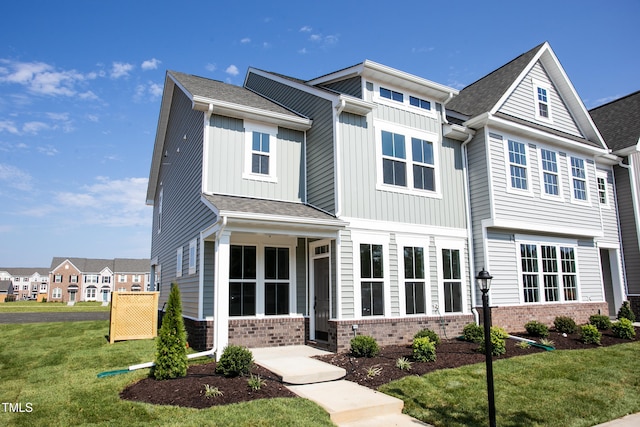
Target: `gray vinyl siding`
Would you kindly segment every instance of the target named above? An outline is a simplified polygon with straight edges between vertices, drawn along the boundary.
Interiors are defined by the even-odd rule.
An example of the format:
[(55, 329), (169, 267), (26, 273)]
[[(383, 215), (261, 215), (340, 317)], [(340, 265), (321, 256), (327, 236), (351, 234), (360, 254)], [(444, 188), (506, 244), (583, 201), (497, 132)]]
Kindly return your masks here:
[(390, 236), (389, 247), (389, 270), (388, 274), (390, 282), (390, 287), (389, 291), (391, 312), (386, 314), (392, 316), (396, 317), (400, 315), (399, 287), (400, 283), (400, 273), (399, 268), (401, 261), (399, 256), (403, 256), (403, 251), (398, 252), (396, 241), (396, 235), (392, 233)]
[[(489, 271), (493, 278), (491, 285), (490, 298), (491, 305), (510, 305), (519, 304), (520, 300), (520, 290), (518, 272), (518, 261), (519, 257), (517, 244), (514, 240), (513, 234), (493, 231), (487, 231), (487, 247), (490, 267)], [(481, 295), (478, 291), (477, 300), (480, 306)]]
[(600, 263), (599, 250), (593, 241), (585, 240), (579, 240), (576, 257), (578, 272), (578, 281), (580, 300), (586, 302), (590, 301), (597, 302), (605, 301), (605, 297), (603, 293), (603, 283), (601, 274)]
[(337, 281), (339, 282), (339, 290), (341, 298), (342, 318), (353, 318), (355, 314), (354, 290), (356, 274), (360, 274), (354, 270), (354, 252), (353, 243), (350, 230), (344, 230), (340, 232), (340, 248), (341, 274)]
[(467, 162), (472, 224), (475, 272), (479, 272), (484, 267), (488, 268), (488, 264), (484, 261), (484, 244), (482, 230), (482, 220), (487, 219), (491, 217), (491, 201), (490, 196), (486, 152), (485, 136), (484, 129), (480, 129), (476, 134), (472, 140), (467, 146)]
[(296, 313), (299, 313), (305, 316), (308, 315), (307, 308), (307, 253), (306, 240), (302, 238), (297, 238), (297, 247), (295, 248), (296, 272), (295, 282), (296, 294)]
[(323, 86), (329, 89), (345, 94), (353, 96), (357, 98), (362, 98), (362, 82), (361, 77), (357, 76), (351, 78), (336, 82), (331, 83)]
[(204, 241), (204, 270), (203, 275), (204, 279), (203, 296), (203, 317), (213, 316), (214, 312), (214, 284), (215, 276), (214, 278), (215, 268), (215, 242), (211, 241)]
[[(376, 128), (365, 117), (347, 113), (341, 113), (339, 130), (341, 141), (339, 148), (341, 160), (341, 194), (342, 214), (349, 217), (456, 228), (466, 228), (464, 177), (462, 166), (462, 151), (460, 142), (440, 138), (438, 120), (399, 110), (393, 114), (400, 124), (411, 124), (417, 129), (435, 132), (438, 136), (431, 139), (439, 164), (436, 170), (436, 184), (442, 198), (382, 190), (375, 187), (383, 181), (377, 175), (382, 160), (376, 153), (380, 139), (377, 134), (385, 128), (381, 122)], [(407, 169), (411, 167), (410, 139), (407, 137)], [(409, 190), (413, 186), (413, 182), (407, 182)]]
[[(277, 141), (271, 141), (275, 150), (275, 175), (277, 182), (270, 182), (244, 178), (246, 157), (246, 137), (244, 125), (242, 120), (216, 115), (212, 115), (210, 122), (207, 163), (209, 167), (205, 191), (216, 193), (291, 201), (302, 201), (304, 172), (303, 155), (304, 132), (283, 128), (277, 128)], [(269, 167), (274, 167), (272, 162)]]
[(589, 204), (572, 202), (571, 172), (568, 160), (572, 154), (559, 149), (557, 161), (562, 188), (563, 199), (553, 200), (546, 198), (542, 198), (543, 185), (541, 181), (537, 146), (524, 139), (514, 139), (528, 146), (527, 166), (529, 169), (528, 184), (532, 190), (531, 195), (507, 189), (511, 186), (509, 167), (505, 153), (507, 138), (501, 139), (499, 134), (489, 134), (492, 171), (492, 185), (494, 197), (494, 219), (515, 220), (525, 223), (534, 223), (540, 226), (566, 227), (569, 235), (570, 230), (577, 227), (590, 230), (595, 234), (602, 232), (600, 220), (597, 192), (596, 170), (594, 162), (581, 156), (576, 156), (584, 159), (587, 177)]
[(247, 77), (245, 86), (269, 99), (286, 106), (292, 110), (313, 120), (313, 127), (306, 132), (307, 202), (312, 205), (331, 213), (335, 213), (334, 135), (332, 106), (331, 102), (295, 88), (283, 84), (250, 72)]
[[(507, 99), (498, 111), (519, 118), (533, 122), (536, 122), (567, 133), (578, 136), (583, 136), (575, 122), (571, 114), (540, 62), (537, 62), (526, 77), (523, 79), (519, 85)], [(537, 120), (535, 116), (537, 105), (535, 101), (532, 78), (550, 87), (550, 109), (552, 122)]]
[[(155, 196), (151, 258), (158, 257), (158, 263), (161, 267), (161, 289), (159, 305), (161, 308), (168, 296), (171, 283), (176, 282), (180, 287), (183, 312), (185, 316), (196, 318), (198, 314), (200, 265), (196, 262), (197, 270), (196, 274), (188, 275), (188, 254), (189, 242), (193, 239), (199, 239), (199, 232), (215, 221), (215, 215), (200, 201), (201, 191), (202, 169), (203, 113), (192, 110), (190, 100), (176, 87), (172, 98), (171, 113), (168, 120), (164, 149), (167, 153), (159, 172), (157, 192)], [(185, 248), (183, 260), (185, 264), (182, 277), (176, 279), (176, 251), (180, 246)], [(163, 210), (161, 232), (158, 234), (158, 192), (163, 189)], [(185, 134), (189, 137), (183, 140)]]
[[(609, 169), (602, 169), (598, 168), (598, 172), (607, 174), (606, 179), (606, 186), (607, 192), (606, 196), (608, 204), (605, 205), (599, 204), (600, 208), (600, 213), (602, 220), (602, 229), (604, 233), (604, 236), (596, 239), (597, 243), (606, 243), (612, 245), (618, 245), (619, 243), (617, 208), (615, 200), (613, 172)], [(599, 203), (599, 193), (595, 193), (593, 200), (594, 203)]]
[(619, 166), (615, 166), (615, 172), (617, 199), (619, 214), (620, 226), (624, 259), (624, 264), (628, 290), (629, 294), (640, 294), (640, 258), (640, 251), (635, 214), (635, 209), (633, 203), (630, 174), (628, 170)]

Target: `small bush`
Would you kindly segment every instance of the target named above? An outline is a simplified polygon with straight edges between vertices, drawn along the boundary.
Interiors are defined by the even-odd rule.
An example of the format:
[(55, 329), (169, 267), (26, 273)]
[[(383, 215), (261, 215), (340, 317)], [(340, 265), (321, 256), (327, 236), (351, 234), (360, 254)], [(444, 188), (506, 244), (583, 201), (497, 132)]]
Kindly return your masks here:
[(631, 340), (635, 338), (635, 331), (634, 327), (632, 323), (629, 319), (625, 318), (621, 318), (619, 321), (612, 324), (611, 328), (614, 335), (619, 338)]
[(539, 340), (540, 345), (541, 344), (549, 347), (553, 347), (555, 346), (555, 342), (553, 340), (545, 338), (543, 338)]
[(546, 325), (537, 321), (533, 320), (525, 323), (525, 328), (528, 334), (531, 336), (546, 338), (549, 334), (549, 330)]
[(209, 398), (214, 397), (218, 397), (223, 396), (224, 393), (217, 387), (213, 387), (208, 384), (204, 384), (204, 393), (205, 397)]
[(625, 318), (631, 321), (631, 322), (635, 322), (635, 315), (630, 306), (630, 304), (628, 301), (624, 301), (618, 312), (617, 317), (619, 319)]
[(406, 371), (407, 371), (411, 370), (412, 364), (412, 362), (408, 360), (408, 359), (404, 357), (401, 357), (396, 360), (396, 362), (395, 366), (401, 370)]
[(420, 362), (430, 362), (436, 360), (436, 348), (435, 344), (427, 337), (421, 337), (413, 340), (412, 349), (413, 350), (412, 355), (413, 359)]
[(437, 348), (441, 341), (439, 336), (433, 331), (427, 328), (428, 329), (423, 329), (416, 333), (413, 338), (414, 339), (426, 337), (430, 339), (434, 344)]
[[(508, 336), (507, 332), (503, 328), (497, 327), (491, 327), (490, 331), (492, 351), (492, 355), (497, 356), (502, 355), (506, 353), (506, 347), (505, 340)], [(485, 347), (484, 336), (481, 342), (479, 350), (483, 353), (485, 352)]]
[(215, 372), (223, 375), (226, 377), (234, 377), (248, 374), (253, 364), (253, 356), (250, 350), (244, 347), (236, 345), (228, 345), (224, 350), (218, 362), (217, 361)]
[(555, 318), (554, 323), (555, 330), (560, 333), (564, 333), (571, 334), (576, 332), (577, 326), (575, 322), (572, 318), (565, 316), (559, 316)]
[(262, 379), (259, 375), (255, 375), (251, 374), (249, 379), (247, 380), (248, 384), (248, 385), (253, 391), (257, 391), (261, 389), (263, 387), (262, 386), (266, 385), (266, 381)]
[(606, 330), (611, 328), (611, 322), (608, 316), (604, 315), (602, 315), (594, 314), (589, 317), (589, 323), (594, 326), (599, 330)]
[(588, 324), (581, 327), (581, 341), (586, 344), (594, 344), (601, 345), (601, 333), (594, 325)]
[(523, 349), (527, 349), (531, 347), (531, 345), (529, 342), (525, 341), (521, 341), (516, 344), (517, 349), (518, 348)]
[(464, 340), (469, 342), (480, 343), (483, 338), (483, 327), (474, 323), (469, 323), (463, 327), (463, 336)]
[(380, 350), (378, 345), (374, 338), (370, 336), (363, 335), (359, 335), (351, 339), (350, 344), (350, 350), (352, 355), (356, 357), (374, 357), (378, 355)]

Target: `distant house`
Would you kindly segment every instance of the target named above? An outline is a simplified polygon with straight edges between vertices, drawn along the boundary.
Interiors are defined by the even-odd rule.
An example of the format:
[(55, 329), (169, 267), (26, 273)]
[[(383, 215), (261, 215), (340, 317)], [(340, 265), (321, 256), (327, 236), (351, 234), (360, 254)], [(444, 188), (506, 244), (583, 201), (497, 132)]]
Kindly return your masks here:
[(450, 122), (474, 131), (474, 136), (464, 144), (468, 171), (474, 267), (476, 271), (485, 268), (494, 276), (490, 292), (493, 322), (510, 330), (522, 330), (526, 322), (534, 319), (550, 324), (557, 315), (572, 316), (577, 323), (586, 322), (592, 313), (614, 314), (624, 299), (624, 281), (614, 188), (613, 169), (620, 159), (611, 153), (549, 44), (544, 42), (465, 88), (446, 106)]
[(111, 301), (111, 291), (133, 291), (152, 290), (152, 283), (149, 274), (149, 259), (108, 259), (68, 258), (56, 257), (53, 258), (49, 275), (51, 286), (49, 301), (73, 302), (78, 301)]
[(17, 300), (39, 299), (46, 298), (48, 291), (48, 268), (35, 267), (37, 268), (22, 267), (18, 268), (0, 268), (0, 280), (10, 280), (13, 284), (13, 288), (14, 294)]
[(9, 280), (0, 280), (0, 302), (5, 302), (5, 301), (9, 295), (14, 295), (13, 285), (11, 281)]
[(640, 316), (640, 90), (624, 97), (590, 110), (590, 114), (605, 140), (608, 146), (612, 149), (613, 153), (621, 158), (620, 162), (614, 165), (614, 171), (623, 251), (627, 285), (628, 298), (637, 316)]

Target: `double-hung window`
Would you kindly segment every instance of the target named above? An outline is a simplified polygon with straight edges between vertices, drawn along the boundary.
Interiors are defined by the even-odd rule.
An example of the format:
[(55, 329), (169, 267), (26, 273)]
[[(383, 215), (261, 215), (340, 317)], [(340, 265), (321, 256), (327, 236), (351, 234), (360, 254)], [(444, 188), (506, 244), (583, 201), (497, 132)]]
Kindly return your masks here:
[(176, 277), (180, 277), (182, 276), (183, 262), (183, 248), (181, 245), (176, 251)]
[(533, 244), (520, 244), (523, 291), (524, 295), (524, 302), (528, 303), (537, 302), (539, 301), (539, 274), (537, 245)]
[(270, 134), (254, 131), (252, 134), (251, 168), (251, 173), (258, 174), (269, 175)]
[(442, 256), (444, 303), (444, 313), (462, 312), (462, 281), (460, 251), (459, 249), (442, 249)]
[(382, 131), (382, 145), (383, 167), (383, 182), (387, 184), (406, 187), (407, 183), (406, 175), (407, 175), (405, 144), (405, 135), (399, 134), (386, 131)]
[(572, 301), (577, 300), (577, 281), (575, 251), (575, 247), (555, 244), (520, 243), (520, 256), (522, 279), (523, 299), (525, 303)]
[(196, 272), (196, 263), (197, 245), (197, 241), (198, 240), (194, 239), (190, 241), (189, 246), (189, 251), (188, 270), (188, 274), (195, 274)]
[(289, 248), (271, 247), (265, 247), (264, 251), (265, 253), (264, 271), (265, 277), (265, 315), (283, 315), (289, 313), (289, 297), (290, 281), (289, 252)]
[(435, 190), (435, 168), (433, 148), (433, 143), (429, 141), (411, 137), (412, 146), (413, 174), (414, 188), (433, 191)]
[(422, 247), (404, 246), (404, 275), (405, 281), (404, 285), (405, 291), (406, 314), (426, 314), (426, 309), (425, 278), (424, 250)]
[(598, 200), (601, 205), (608, 206), (608, 203), (607, 176), (606, 172), (598, 172), (597, 180), (598, 194)]
[(544, 194), (552, 196), (560, 196), (559, 174), (558, 169), (557, 152), (545, 149), (540, 149), (540, 153), (542, 169), (544, 189)]
[(510, 173), (510, 184), (511, 188), (521, 190), (528, 190), (527, 173), (527, 158), (526, 147), (524, 143), (511, 140), (508, 140), (508, 153)]
[(245, 160), (244, 171), (242, 175), (244, 179), (276, 182), (276, 158), (277, 136), (277, 128), (275, 127), (248, 121), (245, 121)]
[(383, 246), (378, 244), (360, 244), (360, 266), (361, 288), (361, 316), (371, 316), (384, 315), (384, 279), (383, 256)]
[(547, 84), (539, 81), (533, 80), (533, 84), (535, 107), (535, 118), (545, 121), (551, 121), (551, 87)]
[(573, 247), (561, 247), (560, 250), (562, 270), (562, 279), (564, 294), (564, 299), (567, 301), (577, 301), (577, 281), (576, 268), (575, 251)]
[(585, 163), (584, 159), (579, 158), (571, 156), (570, 158), (572, 179), (573, 197), (575, 200), (586, 201), (588, 200), (587, 189), (587, 183), (586, 174)]
[(57, 274), (55, 275), (54, 276), (54, 283), (61, 283), (62, 281), (62, 276), (61, 274)]
[(256, 246), (251, 246), (231, 245), (230, 250), (229, 289), (229, 316), (251, 316), (256, 314), (256, 283), (257, 279), (256, 260)]

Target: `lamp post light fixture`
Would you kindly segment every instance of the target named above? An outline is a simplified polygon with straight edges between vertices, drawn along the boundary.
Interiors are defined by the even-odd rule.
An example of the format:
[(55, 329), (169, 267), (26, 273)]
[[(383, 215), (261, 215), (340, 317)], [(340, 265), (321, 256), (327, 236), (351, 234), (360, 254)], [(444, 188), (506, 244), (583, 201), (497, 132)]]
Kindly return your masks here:
[(489, 416), (489, 423), (490, 427), (496, 427), (496, 419), (494, 393), (493, 371), (492, 364), (491, 320), (491, 317), (488, 296), (488, 292), (490, 288), (492, 276), (483, 268), (476, 277), (477, 283), (482, 293), (484, 334), (485, 346), (486, 372)]

